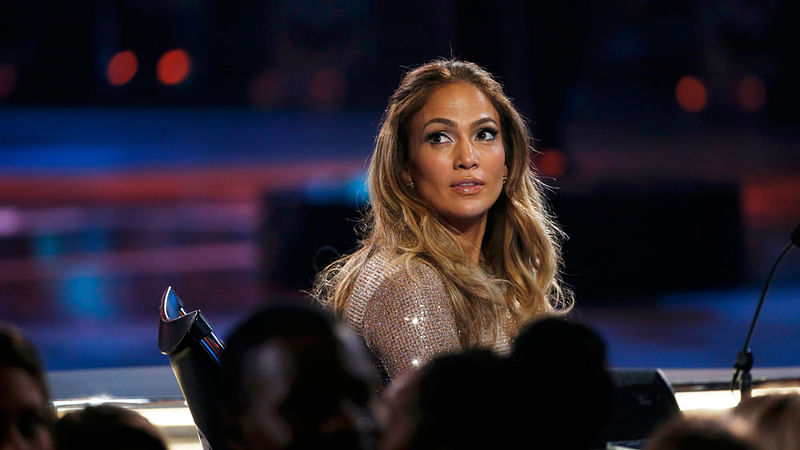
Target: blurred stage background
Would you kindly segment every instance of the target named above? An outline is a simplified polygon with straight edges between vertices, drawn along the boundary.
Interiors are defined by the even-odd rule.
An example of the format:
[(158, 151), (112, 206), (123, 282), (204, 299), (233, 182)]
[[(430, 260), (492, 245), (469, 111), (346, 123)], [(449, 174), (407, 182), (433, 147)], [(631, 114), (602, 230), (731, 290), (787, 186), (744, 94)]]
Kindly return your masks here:
[[(354, 246), (354, 222), (365, 200), (363, 174), (385, 102), (406, 67), (450, 54), (479, 63), (497, 75), (530, 122), (541, 153), (536, 162), (551, 187), (551, 205), (571, 239), (565, 245), (567, 281), (578, 294), (574, 316), (597, 328), (608, 340), (612, 365), (619, 367), (731, 367), (744, 338), (766, 273), (800, 217), (800, 74), (794, 41), (797, 2), (744, 0), (519, 2), (431, 1), (292, 1), (217, 2), (188, 0), (57, 2), (12, 0), (0, 4), (0, 319), (20, 326), (38, 345), (50, 370), (169, 364), (156, 348), (157, 308), (161, 292), (171, 284), (191, 308), (201, 308), (222, 336), (258, 303), (308, 290), (315, 265), (331, 257), (327, 246), (343, 253)], [(791, 252), (777, 272), (752, 343), (756, 366), (800, 366), (800, 252)]]

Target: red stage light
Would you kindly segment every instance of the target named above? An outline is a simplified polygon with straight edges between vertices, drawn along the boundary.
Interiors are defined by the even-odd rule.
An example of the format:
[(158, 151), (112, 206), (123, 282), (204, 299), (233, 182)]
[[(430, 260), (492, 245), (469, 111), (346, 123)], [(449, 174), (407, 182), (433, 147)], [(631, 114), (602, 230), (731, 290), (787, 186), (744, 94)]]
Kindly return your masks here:
[(114, 86), (119, 86), (128, 83), (135, 75), (138, 69), (138, 61), (136, 56), (131, 50), (126, 50), (118, 53), (112, 57), (108, 64), (106, 72), (107, 78), (110, 84)]
[(756, 112), (762, 109), (766, 102), (766, 88), (760, 78), (756, 76), (746, 76), (737, 84), (736, 91), (737, 101), (742, 108), (749, 112)]
[(541, 174), (546, 176), (557, 177), (562, 175), (566, 172), (568, 165), (568, 160), (565, 154), (559, 150), (551, 149), (543, 150), (543, 153), (536, 155), (534, 161), (537, 171)]
[(17, 70), (12, 64), (0, 64), (0, 100), (4, 99), (10, 96), (16, 86), (17, 78)]
[(685, 110), (689, 112), (699, 112), (706, 108), (707, 102), (707, 95), (705, 87), (699, 79), (691, 76), (683, 76), (678, 83), (675, 89), (675, 94), (678, 104)]
[(167, 52), (162, 55), (157, 64), (157, 78), (162, 84), (169, 85), (174, 85), (179, 84), (184, 81), (189, 75), (191, 71), (191, 60), (187, 52), (182, 49), (175, 49)]

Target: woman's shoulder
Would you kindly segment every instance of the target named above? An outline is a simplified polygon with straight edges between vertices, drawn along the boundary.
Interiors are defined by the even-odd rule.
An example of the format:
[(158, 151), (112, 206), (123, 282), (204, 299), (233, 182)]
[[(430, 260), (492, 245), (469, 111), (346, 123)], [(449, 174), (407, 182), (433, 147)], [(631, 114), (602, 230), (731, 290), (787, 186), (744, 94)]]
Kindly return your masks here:
[(385, 251), (381, 251), (372, 256), (365, 266), (364, 277), (372, 280), (376, 290), (397, 289), (436, 289), (443, 288), (444, 284), (441, 277), (436, 269), (419, 255), (395, 254)]
[[(372, 274), (365, 277), (376, 280), (370, 289), (359, 292), (355, 291), (351, 299), (360, 306), (359, 315), (352, 315), (368, 347), (378, 357), (389, 376), (393, 378), (406, 371), (418, 368), (438, 354), (461, 350), (461, 343), (452, 308), (444, 283), (436, 270), (420, 258), (402, 255), (397, 258), (388, 258), (392, 263), (375, 265), (387, 269), (379, 274)], [(356, 290), (360, 289), (357, 282)]]
[(429, 264), (420, 258), (395, 253), (380, 249), (370, 255), (357, 278), (345, 309), (344, 319), (357, 330), (362, 330), (364, 316), (370, 304), (383, 299), (392, 299), (392, 303), (399, 304), (408, 301), (417, 301), (426, 297), (436, 297), (437, 301), (445, 292), (444, 283), (436, 270)]

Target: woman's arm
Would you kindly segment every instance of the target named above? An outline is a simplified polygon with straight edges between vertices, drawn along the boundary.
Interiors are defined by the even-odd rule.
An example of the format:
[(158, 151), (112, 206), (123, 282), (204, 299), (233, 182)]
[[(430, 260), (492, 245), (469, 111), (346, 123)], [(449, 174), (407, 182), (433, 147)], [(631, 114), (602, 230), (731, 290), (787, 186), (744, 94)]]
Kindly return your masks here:
[(364, 336), (370, 349), (377, 355), (390, 377), (394, 378), (403, 373), (421, 367), (439, 353), (461, 351), (461, 346), (451, 306), (442, 281), (433, 269), (423, 264), (413, 265), (409, 274), (403, 268), (383, 281), (368, 303), (364, 318)]

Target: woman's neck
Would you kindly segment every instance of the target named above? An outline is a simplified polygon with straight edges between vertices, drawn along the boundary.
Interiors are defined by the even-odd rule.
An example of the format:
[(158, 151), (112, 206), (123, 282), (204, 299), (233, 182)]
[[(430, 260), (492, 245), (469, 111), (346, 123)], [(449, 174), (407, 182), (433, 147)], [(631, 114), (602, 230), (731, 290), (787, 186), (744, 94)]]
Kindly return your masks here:
[(480, 260), (482, 243), (486, 228), (487, 216), (485, 215), (477, 221), (472, 221), (472, 223), (465, 223), (455, 224), (451, 223), (456, 239), (459, 243), (473, 265), (477, 266)]

